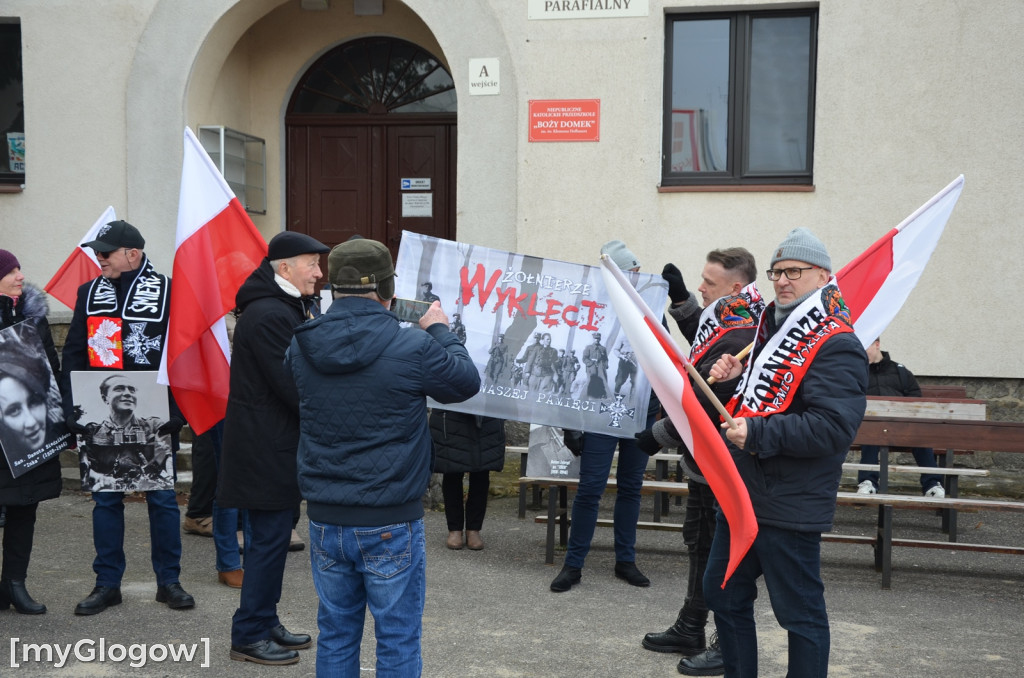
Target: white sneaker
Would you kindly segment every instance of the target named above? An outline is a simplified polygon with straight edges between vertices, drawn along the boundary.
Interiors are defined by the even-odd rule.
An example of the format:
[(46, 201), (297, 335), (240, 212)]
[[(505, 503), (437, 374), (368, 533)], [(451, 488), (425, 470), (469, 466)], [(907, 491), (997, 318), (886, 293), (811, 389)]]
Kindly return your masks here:
[(876, 489), (873, 483), (869, 480), (865, 480), (860, 483), (857, 490), (857, 494), (866, 495), (876, 494)]
[(928, 490), (925, 494), (926, 497), (941, 498), (945, 498), (945, 493), (944, 489), (942, 485), (935, 485)]

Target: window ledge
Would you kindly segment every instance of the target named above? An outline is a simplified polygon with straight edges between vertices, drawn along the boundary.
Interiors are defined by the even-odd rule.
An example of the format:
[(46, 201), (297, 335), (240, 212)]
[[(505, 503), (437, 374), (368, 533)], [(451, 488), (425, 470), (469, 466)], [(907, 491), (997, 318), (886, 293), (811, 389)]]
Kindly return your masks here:
[(12, 194), (15, 193), (19, 193), (23, 192), (25, 187), (24, 184), (0, 184), (0, 194), (8, 193)]
[(779, 184), (758, 185), (752, 184), (735, 185), (696, 185), (674, 186), (658, 186), (656, 190), (660, 193), (711, 192), (815, 192), (815, 185)]

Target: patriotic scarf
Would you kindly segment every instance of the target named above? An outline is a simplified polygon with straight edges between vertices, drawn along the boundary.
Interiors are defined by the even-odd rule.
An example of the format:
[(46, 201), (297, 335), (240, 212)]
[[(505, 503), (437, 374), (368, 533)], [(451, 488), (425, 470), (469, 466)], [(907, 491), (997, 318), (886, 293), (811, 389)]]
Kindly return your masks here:
[[(156, 272), (145, 254), (140, 271), (132, 283), (122, 306), (114, 283), (103, 277), (96, 278), (89, 288), (86, 299), (87, 339), (89, 366), (93, 368), (120, 369), (155, 369), (159, 365), (163, 340), (167, 327), (167, 313), (170, 282), (167, 277)], [(127, 337), (124, 332), (126, 325), (128, 330)]]
[(727, 332), (737, 329), (755, 327), (765, 307), (764, 301), (755, 282), (751, 282), (736, 295), (723, 297), (703, 310), (700, 317), (694, 340), (691, 345), (689, 360), (695, 365), (711, 347)]
[(727, 407), (738, 416), (766, 416), (783, 412), (792, 404), (793, 397), (816, 354), (828, 339), (836, 335), (853, 331), (850, 321), (850, 314), (833, 277), (828, 284), (796, 307), (782, 325), (769, 338), (766, 319), (774, 317), (775, 301), (768, 305), (761, 317), (755, 342), (754, 358), (750, 360), (744, 372), (736, 393)]

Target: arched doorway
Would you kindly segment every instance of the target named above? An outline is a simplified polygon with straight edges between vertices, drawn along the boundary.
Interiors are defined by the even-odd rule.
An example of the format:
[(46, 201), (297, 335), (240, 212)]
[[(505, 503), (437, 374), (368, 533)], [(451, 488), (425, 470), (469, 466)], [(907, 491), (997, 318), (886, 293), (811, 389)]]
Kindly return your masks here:
[(304, 232), (332, 247), (355, 234), (385, 242), (396, 256), (402, 229), (452, 240), (455, 229), (456, 92), (451, 76), (438, 59), (413, 43), (391, 37), (370, 37), (347, 42), (331, 50), (310, 67), (297, 86), (286, 113), (287, 229)]

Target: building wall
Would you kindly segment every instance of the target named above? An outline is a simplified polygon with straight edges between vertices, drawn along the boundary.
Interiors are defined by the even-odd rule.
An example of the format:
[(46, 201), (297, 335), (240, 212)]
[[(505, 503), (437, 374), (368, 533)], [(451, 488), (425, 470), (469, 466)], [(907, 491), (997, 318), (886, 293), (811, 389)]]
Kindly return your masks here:
[[(22, 18), (28, 170), (25, 192), (0, 195), (3, 246), (17, 251), (31, 280), (45, 282), (106, 204), (143, 229), (158, 267), (170, 271), (184, 125), (225, 124), (268, 139), (268, 214), (253, 219), (267, 238), (282, 228), (284, 211), (283, 118), (289, 95), (303, 72), (326, 50), (351, 38), (380, 33), (419, 42), (448, 64), (457, 86), (459, 109), (457, 233), (460, 240), (543, 256), (592, 262), (602, 241), (625, 238), (650, 272), (673, 260), (695, 289), (705, 253), (716, 246), (745, 245), (766, 269), (768, 254), (793, 226), (809, 226), (825, 241), (837, 266), (844, 264), (961, 173), (967, 178), (963, 195), (924, 277), (885, 337), (885, 346), (921, 376), (1024, 379), (1024, 357), (1009, 348), (1022, 329), (1021, 315), (1006, 311), (1021, 253), (1022, 172), (1015, 151), (1021, 147), (1024, 53), (1013, 38), (1024, 28), (1024, 6), (1016, 0), (820, 1), (813, 192), (659, 192), (664, 58), (664, 13), (724, 7), (705, 0), (651, 0), (648, 17), (528, 21), (525, 2), (490, 0), (386, 0), (382, 17), (354, 17), (351, 0), (332, 0), (327, 12), (302, 11), (297, 0), (95, 0), (87, 4), (46, 0), (6, 0), (0, 14)], [(601, 135), (598, 143), (528, 143), (526, 103), (535, 98), (600, 98)], [(468, 95), (468, 60), (496, 56), (501, 62), (501, 95)], [(734, 0), (727, 7), (803, 7), (806, 3)]]

